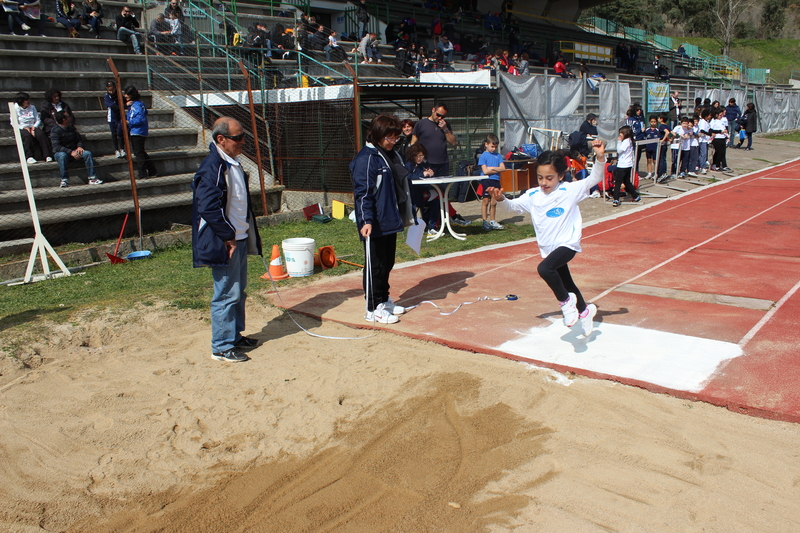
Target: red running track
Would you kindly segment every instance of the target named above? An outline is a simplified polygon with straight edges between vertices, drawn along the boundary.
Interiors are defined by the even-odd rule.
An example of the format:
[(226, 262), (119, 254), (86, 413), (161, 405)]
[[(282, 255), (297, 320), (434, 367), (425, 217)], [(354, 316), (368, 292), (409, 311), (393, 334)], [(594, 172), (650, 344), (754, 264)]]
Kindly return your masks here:
[[(472, 302), (446, 316), (425, 302), (402, 317), (400, 322), (381, 329), (470, 351), (497, 355), (563, 371), (613, 380), (685, 398), (698, 399), (754, 415), (800, 422), (800, 175), (800, 160), (766, 170), (718, 183), (592, 224), (584, 229), (583, 250), (569, 265), (573, 275), (585, 298), (599, 305), (593, 333), (586, 338), (575, 328), (564, 327), (556, 300), (535, 270), (540, 258), (535, 242), (525, 241), (396, 266), (390, 278), (393, 299), (407, 306), (430, 300), (450, 312), (461, 303)], [(320, 280), (303, 288), (281, 290), (278, 304), (307, 315), (360, 327), (372, 327), (363, 320), (364, 304), (360, 274)], [(483, 297), (501, 297), (512, 292), (519, 300), (477, 300)], [(299, 316), (298, 321), (308, 327), (310, 321)]]

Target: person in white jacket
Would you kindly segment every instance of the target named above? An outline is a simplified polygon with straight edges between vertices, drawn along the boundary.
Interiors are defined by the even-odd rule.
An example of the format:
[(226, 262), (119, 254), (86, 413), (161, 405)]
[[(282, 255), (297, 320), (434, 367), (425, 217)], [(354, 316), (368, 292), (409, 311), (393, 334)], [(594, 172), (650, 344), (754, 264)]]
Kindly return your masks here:
[(30, 103), (30, 97), (28, 93), (20, 92), (15, 97), (15, 108), (17, 119), (25, 154), (27, 164), (34, 164), (38, 162), (34, 157), (34, 151), (36, 144), (40, 147), (42, 158), (49, 162), (53, 162), (53, 156), (49, 141), (41, 126), (42, 124), (40, 116), (35, 106)]
[(589, 336), (593, 328), (593, 319), (597, 311), (595, 304), (587, 304), (573, 280), (567, 264), (581, 250), (582, 218), (577, 203), (590, 196), (590, 190), (603, 179), (605, 166), (605, 143), (595, 139), (592, 144), (596, 159), (589, 178), (580, 181), (564, 182), (563, 178), (568, 168), (566, 157), (561, 151), (546, 151), (539, 156), (537, 169), (538, 187), (528, 190), (516, 199), (506, 199), (501, 188), (490, 187), (488, 191), (501, 207), (516, 213), (530, 212), (541, 255), (543, 259), (538, 266), (538, 273), (551, 289), (560, 304), (566, 327), (572, 327), (580, 320), (583, 336)]

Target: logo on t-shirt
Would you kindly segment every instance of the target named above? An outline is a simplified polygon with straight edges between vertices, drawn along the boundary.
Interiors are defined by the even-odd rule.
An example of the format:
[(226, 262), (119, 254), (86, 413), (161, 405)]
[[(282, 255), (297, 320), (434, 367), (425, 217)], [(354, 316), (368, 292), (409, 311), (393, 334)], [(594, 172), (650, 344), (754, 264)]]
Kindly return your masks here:
[(565, 210), (562, 208), (558, 207), (550, 210), (546, 212), (546, 216), (552, 218), (556, 218), (564, 214)]

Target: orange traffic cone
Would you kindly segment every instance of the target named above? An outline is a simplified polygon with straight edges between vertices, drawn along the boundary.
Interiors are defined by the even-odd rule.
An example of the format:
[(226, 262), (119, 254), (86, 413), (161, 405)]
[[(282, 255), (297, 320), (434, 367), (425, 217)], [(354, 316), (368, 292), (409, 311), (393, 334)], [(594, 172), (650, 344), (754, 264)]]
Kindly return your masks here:
[(269, 269), (269, 273), (266, 273), (260, 277), (266, 279), (271, 279), (274, 281), (287, 279), (289, 276), (285, 269), (284, 269), (278, 245), (273, 245), (272, 254)]

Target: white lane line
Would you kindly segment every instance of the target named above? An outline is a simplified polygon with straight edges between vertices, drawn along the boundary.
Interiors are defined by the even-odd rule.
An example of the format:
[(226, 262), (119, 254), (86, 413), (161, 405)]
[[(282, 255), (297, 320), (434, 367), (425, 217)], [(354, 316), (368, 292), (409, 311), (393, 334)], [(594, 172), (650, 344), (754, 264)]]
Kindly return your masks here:
[(783, 296), (759, 321), (739, 342), (739, 346), (743, 348), (760, 330), (772, 317), (788, 299), (794, 295), (800, 288), (800, 280), (798, 283)]
[(628, 284), (670, 263), (692, 251), (707, 244), (720, 237), (736, 229), (758, 217), (799, 196), (800, 192), (795, 194), (772, 206), (711, 237), (702, 242), (692, 246), (631, 278), (612, 287), (590, 300), (590, 302), (594, 302), (614, 291), (623, 285)]
[[(711, 192), (701, 187), (689, 192), (689, 193), (665, 199), (664, 201), (673, 201), (681, 203), (650, 214), (643, 215), (633, 220), (620, 224), (608, 229), (589, 235), (583, 235), (582, 240), (596, 237), (625, 227), (632, 224), (639, 224), (645, 219), (661, 215), (670, 211), (681, 208), (690, 204), (707, 199), (714, 195), (729, 191), (736, 186), (749, 184), (762, 179), (781, 179), (779, 178), (769, 178), (773, 173), (777, 173), (778, 169), (774, 169), (773, 172), (764, 176), (758, 176), (746, 181), (738, 182), (720, 181), (718, 189)], [(693, 193), (699, 194), (699, 196), (692, 199), (685, 200), (685, 195)], [(730, 187), (723, 187), (723, 185), (730, 185)], [(707, 194), (700, 194), (703, 192), (707, 192)], [(786, 169), (780, 169), (782, 171)]]

